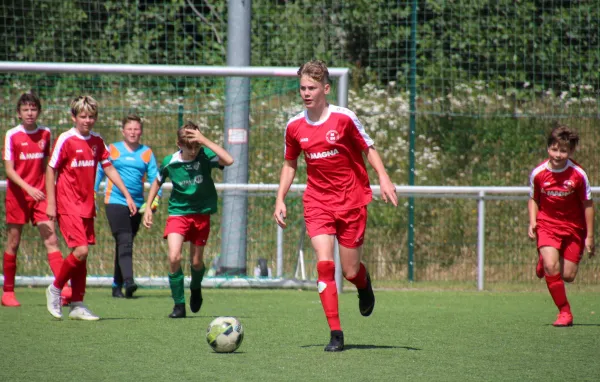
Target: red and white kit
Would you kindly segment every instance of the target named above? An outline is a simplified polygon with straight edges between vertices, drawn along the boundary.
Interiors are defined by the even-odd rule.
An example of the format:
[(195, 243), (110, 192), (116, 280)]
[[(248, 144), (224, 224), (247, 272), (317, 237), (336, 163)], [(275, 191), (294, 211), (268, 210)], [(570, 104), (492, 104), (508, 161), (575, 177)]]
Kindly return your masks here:
[[(564, 169), (557, 170), (549, 169), (548, 160), (544, 161), (533, 170), (530, 177), (530, 197), (536, 201), (539, 207), (537, 218), (538, 248), (547, 245), (557, 248), (568, 260), (578, 262), (583, 251), (586, 234), (586, 225), (583, 201), (592, 200), (591, 187), (586, 173), (580, 165), (569, 159)], [(572, 243), (562, 242), (570, 239)]]
[(94, 187), (97, 164), (101, 163), (104, 168), (110, 166), (109, 153), (102, 138), (97, 133), (91, 132), (89, 136), (83, 136), (73, 128), (59, 136), (48, 165), (57, 171), (56, 188), (56, 202), (59, 227), (67, 244), (71, 248), (95, 243), (94, 228), (95, 205), (94, 194)]
[[(45, 192), (45, 174), (44, 159), (49, 157), (51, 141), (51, 132), (49, 128), (44, 126), (39, 126), (33, 131), (26, 130), (21, 124), (6, 132), (4, 151), (4, 160), (13, 161), (15, 171), (26, 183), (35, 188)], [(25, 224), (30, 220), (35, 224), (39, 222), (48, 220), (45, 212), (46, 208), (46, 201), (37, 202), (17, 185), (7, 179), (7, 191), (5, 196), (6, 210), (6, 222), (10, 224)]]
[[(304, 194), (305, 219), (309, 236), (313, 237), (319, 234), (340, 234), (353, 232), (351, 237), (339, 237), (341, 244), (350, 247), (355, 247), (362, 244), (367, 215), (364, 208), (372, 199), (372, 193), (366, 168), (362, 154), (373, 142), (354, 113), (345, 108), (328, 105), (329, 116), (322, 122), (314, 122), (309, 120), (306, 112), (300, 113), (288, 122), (285, 135), (285, 160), (296, 160), (303, 150), (307, 166), (307, 188)], [(338, 216), (340, 212), (353, 210), (352, 217), (346, 216), (342, 219)], [(353, 229), (348, 225), (354, 222), (359, 223)]]

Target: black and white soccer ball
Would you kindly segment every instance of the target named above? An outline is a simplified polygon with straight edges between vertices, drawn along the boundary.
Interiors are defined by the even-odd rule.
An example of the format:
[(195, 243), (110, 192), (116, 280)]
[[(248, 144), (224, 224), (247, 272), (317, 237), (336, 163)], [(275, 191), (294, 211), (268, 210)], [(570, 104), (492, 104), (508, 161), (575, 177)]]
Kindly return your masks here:
[(228, 353), (233, 352), (239, 348), (243, 340), (244, 334), (244, 330), (240, 321), (234, 317), (221, 316), (216, 318), (208, 325), (206, 336), (206, 340), (213, 350), (218, 353)]

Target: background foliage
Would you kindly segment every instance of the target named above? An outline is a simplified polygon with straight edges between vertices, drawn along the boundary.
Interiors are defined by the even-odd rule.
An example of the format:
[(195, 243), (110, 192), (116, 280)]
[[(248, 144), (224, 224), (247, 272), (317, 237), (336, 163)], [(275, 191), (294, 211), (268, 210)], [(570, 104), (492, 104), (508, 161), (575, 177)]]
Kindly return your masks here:
[[(583, 163), (594, 186), (599, 178), (598, 124), (600, 77), (600, 7), (592, 0), (419, 1), (415, 25), (411, 24), (411, 0), (291, 0), (287, 1), (253, 0), (252, 5), (252, 66), (296, 66), (313, 57), (325, 60), (330, 67), (351, 67), (352, 87), (349, 104), (374, 139), (395, 184), (405, 184), (408, 178), (409, 68), (411, 27), (416, 33), (417, 128), (415, 181), (416, 185), (450, 185), (525, 186), (531, 169), (545, 157), (544, 138), (553, 124), (559, 121), (576, 127), (583, 138), (575, 158)], [(226, 0), (116, 1), (76, 0), (1, 0), (0, 5), (0, 61), (113, 63), (177, 65), (225, 65), (227, 40), (227, 4)], [(102, 102), (101, 118), (96, 127), (108, 142), (119, 139), (119, 119), (131, 110), (143, 114), (146, 124), (145, 142), (153, 147), (159, 159), (173, 151), (173, 130), (182, 118), (197, 120), (217, 142), (222, 140), (224, 79), (212, 78), (6, 74), (0, 74), (2, 132), (18, 123), (14, 117), (13, 104), (20, 93), (32, 89), (44, 98), (43, 122), (57, 133), (71, 127), (66, 114), (70, 97), (87, 91)], [(477, 217), (475, 200), (439, 199), (417, 199), (415, 217), (417, 280), (475, 281)], [(282, 154), (281, 139), (286, 120), (303, 108), (297, 101), (295, 80), (252, 79), (250, 178), (251, 183), (276, 183)], [(526, 237), (527, 218), (524, 200), (488, 201), (486, 213), (486, 277), (490, 280), (532, 280), (535, 250)], [(403, 206), (393, 210), (376, 200), (370, 208), (370, 228), (365, 253), (378, 281), (406, 278), (406, 215)], [(274, 260), (275, 229), (270, 219), (273, 197), (252, 195), (247, 269), (252, 269), (258, 256)], [(143, 233), (138, 242), (142, 273), (163, 274), (164, 245), (159, 232)], [(103, 222), (99, 222), (102, 244), (97, 247), (103, 253), (91, 267), (96, 274), (110, 274), (112, 244)], [(293, 274), (300, 228), (286, 231), (286, 275)], [(32, 241), (21, 249), (30, 255), (27, 273), (45, 272), (43, 256), (38, 256), (39, 243)], [(579, 281), (597, 283), (597, 263), (583, 268)], [(288, 200), (299, 225), (302, 207), (297, 197)], [(209, 257), (217, 256), (220, 237), (215, 229)], [(298, 172), (297, 182), (305, 182), (303, 171)]]

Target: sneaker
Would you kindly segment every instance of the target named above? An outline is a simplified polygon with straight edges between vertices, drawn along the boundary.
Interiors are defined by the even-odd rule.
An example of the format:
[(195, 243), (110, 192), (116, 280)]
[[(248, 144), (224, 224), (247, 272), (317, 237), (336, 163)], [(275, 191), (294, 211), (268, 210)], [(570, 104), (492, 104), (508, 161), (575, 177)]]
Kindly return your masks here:
[(185, 318), (186, 316), (186, 311), (185, 304), (175, 304), (172, 313), (167, 317), (172, 318)]
[(197, 313), (200, 309), (202, 305), (203, 301), (203, 300), (201, 292), (201, 288), (197, 288), (199, 289), (190, 289), (191, 293), (190, 300), (190, 308), (193, 313)]
[(329, 344), (324, 348), (324, 351), (329, 352), (339, 352), (344, 350), (344, 339), (343, 332), (338, 330), (333, 330), (335, 331), (331, 331), (331, 335)]
[(47, 309), (52, 316), (58, 319), (62, 319), (62, 311), (60, 291), (52, 285), (51, 283), (47, 289), (46, 288)]
[(554, 327), (569, 327), (573, 325), (573, 317), (571, 313), (567, 312), (560, 312), (558, 315), (557, 319), (553, 324)]
[(112, 289), (112, 297), (117, 298), (125, 298), (125, 296), (122, 291), (122, 288), (119, 286), (113, 286)]
[(132, 281), (133, 282), (127, 282), (124, 284), (125, 290), (125, 297), (128, 298), (133, 298), (133, 294), (138, 288), (137, 284), (136, 283)]
[(369, 316), (372, 312), (374, 308), (375, 304), (375, 298), (369, 273), (367, 273), (367, 286), (362, 289), (357, 289), (358, 293), (359, 301), (359, 309), (362, 316)]
[(77, 320), (92, 321), (98, 321), (100, 318), (92, 313), (82, 302), (72, 302), (69, 315), (69, 319)]
[(8, 307), (19, 307), (20, 305), (19, 301), (16, 298), (14, 292), (3, 292), (1, 299), (1, 305)]
[(543, 264), (543, 258), (541, 254), (540, 253), (539, 257), (535, 272), (536, 272), (536, 276), (541, 279), (544, 278), (545, 274), (545, 272)]
[(71, 287), (67, 286), (66, 286), (62, 289), (61, 294), (61, 302), (62, 306), (66, 306), (70, 305), (72, 296), (72, 291)]

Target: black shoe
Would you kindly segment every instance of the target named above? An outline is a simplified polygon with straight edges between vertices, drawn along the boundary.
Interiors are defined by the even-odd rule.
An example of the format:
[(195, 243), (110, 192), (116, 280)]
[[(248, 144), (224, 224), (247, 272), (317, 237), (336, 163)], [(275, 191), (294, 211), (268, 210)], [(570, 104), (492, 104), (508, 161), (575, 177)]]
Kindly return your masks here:
[(133, 282), (127, 282), (124, 284), (125, 290), (125, 297), (127, 298), (131, 298), (133, 297), (133, 293), (138, 289), (138, 287), (136, 283), (132, 281)]
[(190, 289), (191, 293), (190, 300), (190, 308), (193, 313), (197, 313), (200, 309), (202, 305), (203, 301), (203, 300), (201, 292), (201, 288), (197, 288), (199, 289)]
[(168, 317), (171, 318), (185, 318), (186, 316), (186, 311), (185, 304), (175, 304), (172, 312)]
[(114, 287), (113, 285), (112, 290), (112, 297), (117, 298), (123, 298), (125, 297), (120, 286), (118, 287)]
[(359, 309), (362, 316), (369, 316), (372, 312), (374, 308), (375, 304), (375, 298), (371, 282), (370, 276), (367, 272), (367, 286), (362, 289), (357, 289), (358, 293), (359, 301)]
[(331, 331), (331, 335), (329, 344), (324, 348), (324, 351), (329, 352), (339, 352), (344, 350), (344, 338), (343, 333), (342, 331), (334, 330), (335, 331)]

